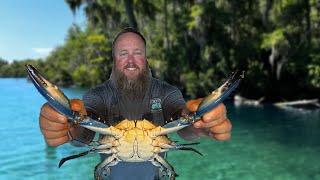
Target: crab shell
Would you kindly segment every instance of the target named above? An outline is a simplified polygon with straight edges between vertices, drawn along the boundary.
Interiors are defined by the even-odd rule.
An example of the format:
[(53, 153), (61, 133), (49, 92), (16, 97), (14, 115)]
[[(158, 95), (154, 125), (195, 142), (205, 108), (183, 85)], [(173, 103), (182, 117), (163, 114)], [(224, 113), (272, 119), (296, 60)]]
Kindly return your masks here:
[(117, 124), (117, 125), (106, 128), (96, 128), (95, 130), (105, 135), (99, 142), (100, 146), (97, 147), (98, 153), (105, 154), (110, 154), (110, 156), (96, 166), (95, 175), (96, 179), (100, 179), (104, 170), (110, 175), (110, 167), (116, 165), (119, 161), (130, 162), (142, 162), (149, 161), (155, 166), (159, 167), (159, 173), (160, 177), (164, 176), (168, 176), (172, 179), (175, 179), (176, 174), (172, 166), (164, 159), (160, 156), (158, 154), (162, 152), (166, 152), (170, 150), (190, 150), (202, 155), (202, 154), (192, 148), (187, 147), (187, 145), (192, 145), (196, 143), (186, 144), (177, 144), (173, 142), (165, 135), (161, 135), (163, 131), (167, 131), (165, 127), (157, 126), (145, 119), (141, 120), (131, 120), (125, 119)]
[(128, 162), (143, 162), (149, 160), (154, 157), (154, 155), (168, 150), (168, 148), (175, 144), (171, 140), (164, 135), (160, 136), (154, 136), (157, 132), (161, 132), (164, 128), (155, 125), (149, 121), (145, 119), (141, 120), (131, 120), (125, 119), (114, 126), (110, 126), (109, 129), (116, 133), (119, 136), (112, 136), (108, 135), (102, 138), (99, 142), (101, 144), (108, 144), (112, 145), (112, 151), (120, 160)]

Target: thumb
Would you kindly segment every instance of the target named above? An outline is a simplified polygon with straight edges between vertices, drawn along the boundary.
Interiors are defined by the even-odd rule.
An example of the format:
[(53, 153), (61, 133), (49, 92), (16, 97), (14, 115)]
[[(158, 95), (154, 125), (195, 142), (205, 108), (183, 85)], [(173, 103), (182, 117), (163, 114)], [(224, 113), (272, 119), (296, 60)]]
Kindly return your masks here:
[(71, 99), (70, 102), (71, 108), (73, 111), (77, 111), (78, 112), (82, 115), (87, 115), (86, 109), (85, 109), (83, 101), (79, 99)]
[(189, 110), (193, 112), (197, 110), (200, 103), (202, 102), (203, 98), (199, 98), (194, 100), (189, 100), (186, 104), (186, 106)]

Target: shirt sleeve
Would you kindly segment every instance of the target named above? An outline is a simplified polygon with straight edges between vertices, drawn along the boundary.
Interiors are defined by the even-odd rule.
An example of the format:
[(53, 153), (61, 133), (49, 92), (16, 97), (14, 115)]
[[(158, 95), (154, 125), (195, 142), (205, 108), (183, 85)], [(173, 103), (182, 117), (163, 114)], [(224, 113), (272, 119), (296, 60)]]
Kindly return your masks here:
[[(90, 90), (83, 95), (83, 100), (87, 113), (87, 115), (96, 120), (99, 120), (99, 117), (103, 117), (102, 114), (103, 104), (103, 100), (95, 91), (97, 90), (93, 89), (91, 90)], [(95, 132), (92, 131), (82, 127), (77, 127), (78, 134), (77, 138), (73, 139), (75, 140), (70, 143), (75, 146), (82, 146), (82, 144), (88, 144), (91, 142), (95, 135)]]
[(172, 118), (175, 118), (181, 111), (185, 106), (185, 101), (180, 90), (177, 88), (173, 86), (172, 86), (170, 87), (169, 87), (163, 100), (163, 106), (165, 121), (169, 121), (171, 117)]
[(102, 97), (99, 94), (98, 90), (96, 89), (92, 89), (90, 90), (84, 94), (83, 99), (84, 105), (87, 111), (94, 114), (95, 116), (102, 117), (103, 115), (105, 104)]

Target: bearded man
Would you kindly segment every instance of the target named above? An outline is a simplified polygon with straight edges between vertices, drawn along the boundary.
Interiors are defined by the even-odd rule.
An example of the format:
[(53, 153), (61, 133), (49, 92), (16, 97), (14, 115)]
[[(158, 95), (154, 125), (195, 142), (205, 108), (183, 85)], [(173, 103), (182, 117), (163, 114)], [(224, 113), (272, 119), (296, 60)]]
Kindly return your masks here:
[[(89, 90), (83, 97), (83, 101), (79, 100), (71, 100), (71, 107), (74, 111), (78, 111), (82, 114), (86, 114), (95, 118), (108, 125), (114, 125), (125, 119), (135, 120), (142, 119), (146, 119), (157, 125), (162, 126), (173, 117), (177, 116), (186, 111), (195, 111), (202, 100), (193, 100), (186, 103), (180, 91), (175, 87), (152, 77), (148, 64), (146, 56), (146, 43), (145, 39), (139, 32), (132, 28), (126, 28), (116, 35), (112, 45), (112, 49), (114, 64), (110, 79), (100, 85)], [(88, 144), (93, 140), (95, 133), (87, 129), (77, 126), (72, 126), (67, 122), (67, 118), (57, 112), (46, 103), (41, 109), (39, 121), (41, 130), (48, 145), (53, 146), (58, 146), (68, 142), (76, 146), (80, 142)], [(231, 124), (226, 115), (226, 110), (225, 105), (221, 104), (214, 109), (203, 116), (202, 119), (187, 128), (181, 130), (177, 133), (184, 139), (189, 140), (204, 134), (218, 140), (227, 140), (230, 138)], [(158, 179), (159, 169), (150, 162), (135, 163), (131, 162), (120, 162), (115, 166), (111, 166), (110, 177), (101, 177), (107, 179)], [(101, 156), (102, 161), (107, 157)]]

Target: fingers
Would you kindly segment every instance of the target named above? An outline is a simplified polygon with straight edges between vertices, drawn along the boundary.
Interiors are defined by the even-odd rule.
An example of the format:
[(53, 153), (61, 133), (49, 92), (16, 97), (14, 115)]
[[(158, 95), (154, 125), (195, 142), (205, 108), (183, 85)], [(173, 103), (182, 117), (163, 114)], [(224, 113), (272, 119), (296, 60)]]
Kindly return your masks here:
[(191, 111), (193, 112), (197, 110), (200, 103), (202, 102), (203, 98), (201, 98), (194, 100), (190, 100), (186, 103), (186, 107)]
[(225, 119), (222, 123), (215, 126), (213, 126), (210, 128), (210, 132), (216, 134), (221, 134), (228, 133), (230, 132), (232, 128), (232, 125), (230, 121), (231, 120)]
[(69, 137), (67, 135), (59, 138), (51, 139), (45, 139), (47, 144), (50, 146), (53, 146), (54, 147), (65, 143), (69, 141)]
[(80, 112), (81, 115), (87, 115), (84, 105), (83, 101), (79, 99), (72, 99), (70, 100), (71, 108), (72, 110)]
[(68, 122), (66, 117), (62, 115), (53, 109), (50, 105), (46, 103), (42, 106), (39, 119), (39, 125), (42, 133), (48, 145), (53, 146), (57, 146), (65, 143), (69, 141), (68, 131), (69, 131), (71, 127)]
[(230, 139), (231, 137), (231, 133), (224, 133), (222, 134), (213, 134), (212, 137), (217, 140), (221, 141), (225, 141)]
[(48, 119), (43, 116), (40, 116), (40, 122), (39, 120), (40, 126), (40, 128), (44, 130), (55, 131), (59, 131), (64, 130), (69, 128), (69, 126), (67, 122), (65, 123), (60, 123)]
[[(202, 130), (203, 131), (198, 131), (207, 135), (208, 137), (208, 134), (213, 138), (217, 140), (221, 140), (221, 141), (230, 139), (232, 126), (230, 120), (227, 119), (226, 112), (226, 107), (221, 103), (215, 108), (204, 115), (201, 120), (200, 120), (193, 124), (195, 128)], [(186, 103), (186, 107), (191, 111), (193, 111), (193, 112), (197, 110), (199, 105), (203, 99), (197, 99), (195, 100), (191, 100)], [(196, 133), (198, 136), (200, 135)]]
[(201, 120), (198, 121), (193, 125), (197, 128), (209, 128), (216, 125), (221, 124), (226, 118), (226, 109), (224, 105), (224, 104), (221, 103), (215, 108), (211, 111), (207, 113), (203, 116)]
[[(201, 126), (205, 126), (205, 127), (196, 129), (203, 130), (198, 132), (203, 132), (206, 134), (204, 135), (210, 136), (215, 139), (221, 141), (229, 140), (231, 136), (231, 133), (232, 125), (229, 119), (225, 119), (220, 123), (213, 126), (207, 127), (206, 127), (207, 125), (211, 123), (208, 123)], [(198, 134), (197, 134), (198, 136), (200, 135)], [(208, 133), (205, 133), (206, 132)]]
[(59, 113), (55, 110), (47, 103), (43, 105), (41, 109), (40, 116), (45, 117), (45, 118), (51, 120), (49, 121), (53, 121), (57, 123), (65, 123), (67, 122), (67, 118), (61, 114)]
[(63, 137), (67, 135), (68, 135), (68, 129), (63, 129), (65, 130), (57, 131), (44, 131), (46, 130), (42, 131), (42, 132), (45, 137), (45, 138), (49, 140), (50, 139), (55, 139)]
[(232, 124), (231, 124), (230, 120), (226, 119), (226, 120), (221, 123), (221, 124), (214, 126), (210, 128), (210, 133), (211, 137), (217, 140), (223, 141), (228, 140), (230, 139), (231, 135)]
[(217, 107), (203, 115), (202, 120), (206, 123), (208, 122), (217, 120), (222, 119), (224, 120), (226, 117), (226, 109), (224, 105), (224, 104), (220, 103)]

